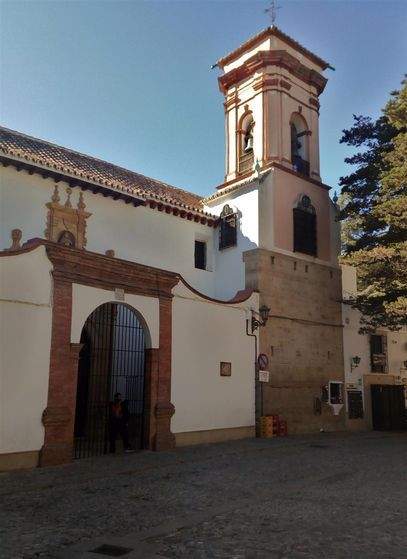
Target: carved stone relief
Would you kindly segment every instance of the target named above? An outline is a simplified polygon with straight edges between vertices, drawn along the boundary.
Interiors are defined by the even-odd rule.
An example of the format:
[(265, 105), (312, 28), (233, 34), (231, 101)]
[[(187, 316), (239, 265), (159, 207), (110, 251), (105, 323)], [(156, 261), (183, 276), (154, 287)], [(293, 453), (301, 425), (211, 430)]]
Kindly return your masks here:
[(12, 251), (16, 250), (19, 250), (21, 247), (22, 232), (21, 229), (15, 228), (17, 229), (12, 229), (11, 234), (12, 246), (8, 249)]
[(67, 197), (65, 203), (61, 204), (57, 185), (55, 185), (54, 192), (50, 202), (45, 205), (48, 209), (47, 220), (47, 226), (45, 232), (46, 239), (74, 248), (85, 248), (87, 243), (86, 234), (86, 221), (92, 214), (85, 211), (85, 205), (82, 192), (80, 192), (77, 208), (72, 207), (71, 197), (72, 189), (68, 187), (66, 190)]

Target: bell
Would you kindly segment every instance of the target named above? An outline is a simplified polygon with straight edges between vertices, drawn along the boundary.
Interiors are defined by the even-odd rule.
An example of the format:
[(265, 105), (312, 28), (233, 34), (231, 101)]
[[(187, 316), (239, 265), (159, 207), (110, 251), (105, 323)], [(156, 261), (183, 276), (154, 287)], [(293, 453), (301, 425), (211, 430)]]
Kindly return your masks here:
[(253, 137), (251, 134), (246, 137), (246, 144), (244, 150), (246, 152), (252, 151), (253, 149)]

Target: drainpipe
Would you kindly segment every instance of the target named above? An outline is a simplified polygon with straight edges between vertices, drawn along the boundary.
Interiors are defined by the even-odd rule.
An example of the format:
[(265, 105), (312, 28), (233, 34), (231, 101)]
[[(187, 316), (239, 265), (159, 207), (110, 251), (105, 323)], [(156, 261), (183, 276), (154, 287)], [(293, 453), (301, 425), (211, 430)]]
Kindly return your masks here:
[(252, 322), (248, 319), (246, 319), (246, 335), (250, 337), (254, 338), (255, 354), (254, 370), (255, 374), (255, 409), (256, 431), (256, 436), (258, 436), (257, 429), (257, 421), (259, 417), (263, 415), (263, 406), (262, 387), (258, 380), (258, 365), (257, 361), (258, 357), (257, 335), (249, 332), (249, 325)]

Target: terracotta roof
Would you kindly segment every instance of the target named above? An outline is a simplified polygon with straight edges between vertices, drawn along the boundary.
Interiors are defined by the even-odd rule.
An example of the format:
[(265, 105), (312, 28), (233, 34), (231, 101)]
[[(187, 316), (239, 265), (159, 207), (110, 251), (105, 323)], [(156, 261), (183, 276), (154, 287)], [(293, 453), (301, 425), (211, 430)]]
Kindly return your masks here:
[(287, 43), (312, 61), (320, 66), (324, 71), (327, 67), (332, 68), (329, 63), (325, 61), (304, 47), (298, 42), (287, 35), (274, 25), (266, 28), (256, 35), (245, 42), (236, 49), (217, 61), (217, 65), (221, 68), (235, 59), (248, 49), (253, 47), (258, 43), (270, 36), (275, 36), (281, 39)]
[(198, 195), (145, 176), (110, 163), (24, 134), (0, 126), (0, 151), (5, 155), (21, 159), (59, 172), (68, 176), (72, 176), (132, 195), (156, 199), (203, 213), (203, 198)]

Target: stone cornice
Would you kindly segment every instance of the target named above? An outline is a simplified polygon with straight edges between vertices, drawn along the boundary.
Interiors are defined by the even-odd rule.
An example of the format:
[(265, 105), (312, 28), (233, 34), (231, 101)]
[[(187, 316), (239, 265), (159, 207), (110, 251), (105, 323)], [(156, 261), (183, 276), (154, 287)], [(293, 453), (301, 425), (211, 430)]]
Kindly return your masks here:
[(60, 282), (74, 283), (107, 289), (121, 288), (126, 292), (163, 299), (173, 297), (172, 289), (180, 282), (193, 293), (203, 299), (212, 302), (225, 305), (239, 304), (249, 299), (254, 291), (246, 289), (239, 291), (232, 299), (226, 300), (216, 299), (205, 294), (192, 287), (180, 274), (129, 261), (107, 256), (81, 249), (70, 248), (54, 242), (39, 238), (35, 238), (28, 241), (18, 250), (8, 250), (0, 251), (0, 257), (16, 256), (33, 251), (42, 245), (45, 249), (46, 253), (53, 266), (52, 274), (54, 279)]
[(231, 70), (218, 78), (219, 86), (223, 94), (226, 94), (229, 88), (234, 85), (251, 76), (256, 72), (267, 66), (277, 66), (285, 69), (293, 75), (304, 82), (315, 87), (319, 96), (322, 93), (327, 82), (326, 78), (316, 71), (307, 67), (286, 51), (282, 50), (276, 50), (274, 51), (261, 51), (252, 56), (237, 68)]
[(319, 66), (324, 70), (328, 68), (332, 68), (330, 64), (304, 47), (299, 43), (284, 33), (277, 27), (273, 25), (273, 26), (267, 28), (245, 42), (235, 50), (217, 61), (217, 65), (222, 68), (227, 64), (235, 60), (245, 52), (254, 47), (269, 37), (274, 36), (278, 37), (294, 49), (302, 54), (311, 61)]
[(57, 279), (98, 287), (106, 288), (110, 286), (112, 289), (120, 288), (130, 293), (154, 297), (172, 297), (171, 290), (179, 281), (178, 274), (127, 261), (104, 256), (99, 254), (82, 250), (69, 248), (55, 243), (48, 243), (46, 247), (46, 253), (53, 266), (53, 276)]
[[(239, 176), (232, 180), (224, 183), (216, 187), (218, 191), (203, 200), (204, 203), (210, 202), (240, 189), (258, 180), (258, 178), (255, 174), (255, 171), (251, 171), (246, 177)], [(293, 170), (288, 168), (277, 161), (270, 161), (260, 169), (261, 182), (269, 170), (276, 168), (298, 177), (305, 181), (315, 185), (326, 190), (330, 190), (331, 187), (319, 181), (303, 175)]]
[(47, 256), (53, 265), (53, 278), (63, 282), (75, 283), (108, 289), (120, 288), (125, 290), (125, 292), (154, 297), (172, 297), (172, 289), (180, 280), (179, 274), (172, 272), (121, 259), (110, 257), (82, 249), (71, 248), (45, 239), (35, 238), (25, 243), (21, 249), (12, 251), (6, 250), (0, 252), (0, 257), (17, 256), (34, 250), (40, 246), (44, 246)]

